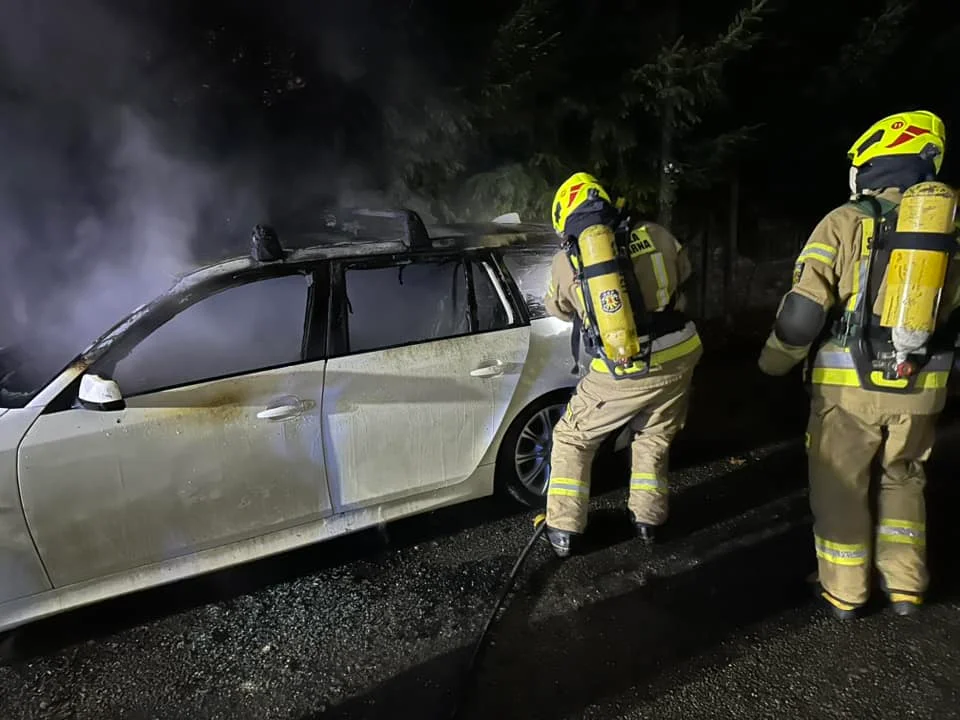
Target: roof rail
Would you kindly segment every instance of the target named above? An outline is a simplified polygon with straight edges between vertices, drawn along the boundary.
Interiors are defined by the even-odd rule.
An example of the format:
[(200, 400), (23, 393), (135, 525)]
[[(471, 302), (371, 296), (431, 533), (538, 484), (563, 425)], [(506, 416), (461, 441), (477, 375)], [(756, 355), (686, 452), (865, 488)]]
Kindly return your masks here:
[(367, 239), (374, 238), (386, 241), (396, 238), (408, 249), (420, 249), (430, 247), (431, 241), (423, 221), (415, 211), (405, 208), (390, 210), (380, 210), (365, 208), (343, 208), (327, 211), (324, 215), (324, 223), (327, 227), (350, 233)]

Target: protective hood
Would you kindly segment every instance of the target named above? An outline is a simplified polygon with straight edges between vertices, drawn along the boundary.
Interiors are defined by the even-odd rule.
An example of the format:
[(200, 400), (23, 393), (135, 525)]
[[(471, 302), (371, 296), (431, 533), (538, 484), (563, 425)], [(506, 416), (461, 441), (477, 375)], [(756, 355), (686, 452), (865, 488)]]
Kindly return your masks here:
[(868, 191), (875, 191), (893, 187), (898, 188), (901, 192), (918, 183), (935, 179), (936, 172), (933, 160), (917, 156), (886, 156), (877, 158), (858, 169), (851, 167), (851, 191), (856, 194)]
[(619, 221), (620, 213), (616, 208), (602, 198), (596, 197), (585, 202), (572, 213), (567, 219), (564, 229), (566, 236), (576, 238), (587, 228), (595, 225), (602, 224), (614, 229)]

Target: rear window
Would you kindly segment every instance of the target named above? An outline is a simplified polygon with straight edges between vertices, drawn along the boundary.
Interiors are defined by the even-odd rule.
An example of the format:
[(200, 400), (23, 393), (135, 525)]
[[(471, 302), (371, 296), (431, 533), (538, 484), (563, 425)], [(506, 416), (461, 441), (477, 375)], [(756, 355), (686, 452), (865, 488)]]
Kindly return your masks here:
[(525, 300), (531, 319), (543, 318), (547, 315), (543, 302), (543, 298), (546, 292), (550, 277), (550, 268), (554, 253), (541, 251), (525, 251), (504, 254), (503, 259), (504, 264), (512, 276)]

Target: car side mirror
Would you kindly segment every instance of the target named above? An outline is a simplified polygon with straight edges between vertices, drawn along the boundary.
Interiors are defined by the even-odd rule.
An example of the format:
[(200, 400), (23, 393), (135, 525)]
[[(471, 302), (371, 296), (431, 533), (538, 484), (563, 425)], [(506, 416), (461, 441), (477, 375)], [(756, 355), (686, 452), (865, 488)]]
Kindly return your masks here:
[(99, 411), (116, 411), (125, 409), (125, 403), (118, 385), (114, 380), (104, 378), (95, 374), (89, 373), (82, 376), (78, 396), (79, 403), (84, 409)]

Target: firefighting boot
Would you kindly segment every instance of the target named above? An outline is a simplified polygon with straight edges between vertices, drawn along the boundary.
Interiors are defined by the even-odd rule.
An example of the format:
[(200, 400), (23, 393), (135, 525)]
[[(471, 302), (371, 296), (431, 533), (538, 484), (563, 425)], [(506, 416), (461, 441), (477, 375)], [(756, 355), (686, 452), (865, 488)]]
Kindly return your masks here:
[(656, 539), (656, 525), (637, 521), (635, 514), (631, 511), (630, 513), (631, 519), (634, 525), (637, 535), (645, 544), (650, 545), (654, 543)]
[(818, 600), (821, 607), (829, 611), (835, 619), (842, 621), (850, 621), (858, 618), (857, 606), (842, 601), (834, 597), (824, 590), (818, 581), (814, 587), (815, 596)]
[(571, 553), (571, 539), (578, 533), (574, 533), (554, 528), (546, 526), (546, 537), (556, 555), (561, 558), (567, 558)]
[(891, 593), (889, 596), (892, 611), (899, 616), (906, 617), (915, 615), (920, 611), (923, 601), (922, 596), (899, 593)]

